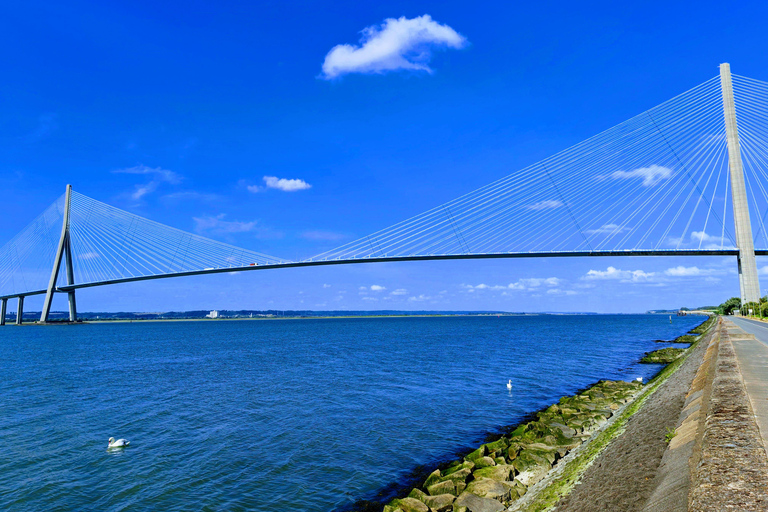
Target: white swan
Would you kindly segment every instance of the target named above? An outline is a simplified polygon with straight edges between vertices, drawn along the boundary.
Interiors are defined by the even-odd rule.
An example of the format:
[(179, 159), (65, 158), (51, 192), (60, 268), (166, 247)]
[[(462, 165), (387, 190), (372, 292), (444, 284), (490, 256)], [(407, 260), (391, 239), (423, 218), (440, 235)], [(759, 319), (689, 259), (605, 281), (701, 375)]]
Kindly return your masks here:
[(507, 384), (507, 386), (506, 384), (508, 390), (511, 390), (512, 388), (511, 379), (510, 379)]
[(108, 449), (117, 448), (123, 448), (129, 445), (131, 443), (125, 439), (120, 439), (116, 440), (112, 437), (110, 437), (108, 441)]

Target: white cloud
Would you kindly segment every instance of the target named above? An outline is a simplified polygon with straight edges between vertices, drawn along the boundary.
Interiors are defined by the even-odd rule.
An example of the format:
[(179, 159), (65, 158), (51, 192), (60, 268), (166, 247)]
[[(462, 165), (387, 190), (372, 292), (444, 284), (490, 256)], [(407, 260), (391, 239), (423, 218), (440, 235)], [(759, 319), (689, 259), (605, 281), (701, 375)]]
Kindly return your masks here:
[(630, 229), (631, 228), (621, 226), (614, 224), (605, 224), (598, 228), (592, 229), (584, 231), (588, 234), (617, 234)]
[(391, 292), (391, 295), (405, 295), (408, 293), (407, 289), (405, 289), (399, 288), (401, 289), (397, 289)]
[(471, 293), (477, 290), (505, 291), (510, 290), (526, 290), (530, 291), (540, 287), (556, 287), (562, 283), (561, 279), (554, 277), (547, 278), (523, 278), (511, 283), (507, 285), (490, 285), (483, 283), (474, 286), (465, 284), (461, 286)]
[(98, 254), (94, 252), (87, 252), (78, 256), (79, 259), (93, 259), (100, 258)]
[(377, 285), (371, 285), (370, 288), (371, 291), (373, 291), (377, 292), (386, 290), (387, 289), (383, 286)]
[(370, 297), (366, 296), (367, 297), (363, 297), (362, 300), (369, 301), (377, 301), (378, 299), (374, 297)]
[(329, 288), (332, 286), (329, 284), (323, 284), (323, 288)]
[(224, 221), (225, 215), (224, 213), (214, 216), (192, 217), (195, 224), (195, 231), (199, 233), (240, 233), (253, 231), (257, 225), (257, 221), (244, 222), (236, 221)]
[(433, 72), (427, 64), (431, 57), (431, 47), (463, 48), (468, 40), (450, 27), (436, 22), (427, 14), (413, 19), (402, 17), (398, 19), (387, 18), (381, 26), (370, 26), (363, 29), (359, 45), (341, 44), (334, 47), (327, 54), (322, 66), (322, 78), (328, 80), (351, 73), (381, 74), (392, 71), (405, 70)]
[(520, 279), (518, 282), (528, 287), (551, 286), (558, 286), (561, 282), (560, 278), (552, 277), (547, 278), (536, 278)]
[(544, 200), (527, 206), (528, 209), (535, 210), (554, 209), (562, 206), (565, 204), (561, 201), (557, 200)]
[(616, 171), (607, 176), (613, 179), (642, 179), (642, 186), (652, 186), (657, 184), (661, 181), (670, 178), (673, 173), (672, 169), (654, 164), (647, 167), (640, 168), (629, 171)]
[(123, 174), (146, 175), (152, 176), (152, 179), (148, 183), (135, 186), (135, 190), (130, 196), (137, 201), (146, 195), (155, 191), (161, 183), (178, 184), (182, 179), (180, 175), (172, 171), (159, 167), (153, 168), (143, 165), (140, 165), (129, 168), (121, 169), (111, 171), (116, 174)]
[(645, 272), (641, 270), (636, 270), (632, 271), (616, 269), (615, 267), (609, 266), (605, 271), (595, 270), (589, 270), (587, 274), (584, 278), (587, 279), (612, 280), (619, 280), (623, 282), (642, 282), (647, 281), (656, 275), (654, 272)]
[(675, 267), (667, 269), (664, 273), (669, 276), (680, 277), (691, 276), (695, 276), (706, 275), (711, 273), (711, 271), (707, 269), (700, 269), (696, 266), (688, 267), (680, 266)]
[(408, 299), (409, 301), (418, 302), (429, 300), (433, 297), (427, 296), (423, 294), (421, 294), (417, 296), (412, 296)]
[(311, 188), (311, 185), (300, 179), (291, 179), (279, 178), (272, 176), (265, 176), (263, 178), (267, 188), (272, 188), (288, 192), (292, 192)]
[(311, 188), (311, 185), (302, 179), (294, 179), (278, 178), (274, 176), (264, 176), (263, 179), (265, 183), (264, 187), (256, 185), (247, 185), (247, 190), (253, 193), (257, 193), (269, 188), (275, 189), (287, 192), (293, 192), (301, 190), (305, 190)]
[(572, 290), (564, 290), (557, 288), (554, 288), (547, 290), (547, 294), (556, 295), (576, 295), (577, 293), (576, 291)]
[(300, 234), (301, 237), (309, 240), (324, 241), (339, 241), (347, 237), (343, 234), (328, 231), (314, 230), (312, 231), (306, 231)]

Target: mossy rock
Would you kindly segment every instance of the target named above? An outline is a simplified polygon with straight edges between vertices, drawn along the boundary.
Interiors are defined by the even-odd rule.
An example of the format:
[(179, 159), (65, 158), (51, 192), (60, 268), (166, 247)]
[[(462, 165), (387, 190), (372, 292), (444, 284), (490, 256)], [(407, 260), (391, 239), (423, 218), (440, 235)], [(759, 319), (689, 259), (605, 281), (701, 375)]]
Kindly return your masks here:
[(480, 458), (486, 455), (486, 449), (485, 445), (481, 445), (481, 446), (464, 457), (466, 459), (465, 460), (474, 462), (476, 458), (477, 459)]
[(459, 470), (443, 476), (441, 479), (441, 481), (449, 480), (458, 483), (458, 482), (465, 483), (467, 479), (471, 474), (471, 470), (468, 468), (463, 468)]
[(480, 497), (502, 501), (509, 499), (514, 486), (508, 482), (486, 478), (479, 478), (469, 483), (465, 491)]
[(687, 334), (679, 337), (669, 342), (670, 343), (679, 343), (677, 344), (683, 343), (690, 344), (694, 343), (698, 340), (699, 336), (695, 336)]
[(515, 478), (527, 487), (529, 487), (539, 481), (548, 473), (551, 468), (550, 463), (546, 459), (524, 449), (512, 463), (518, 473)]
[(395, 509), (399, 508), (404, 512), (429, 512), (429, 508), (423, 502), (419, 500), (414, 498), (406, 497), (407, 498), (397, 499), (390, 502), (389, 505), (395, 508)]
[(472, 461), (464, 461), (459, 464), (451, 466), (443, 471), (442, 470), (442, 474), (441, 481), (445, 477), (454, 473), (461, 470), (466, 469), (470, 470), (474, 469), (475, 465)]
[(475, 479), (486, 478), (502, 481), (507, 481), (511, 480), (514, 469), (513, 465), (499, 465), (501, 466), (496, 466), (477, 469), (473, 472), (473, 476)]
[(441, 472), (438, 468), (430, 474), (425, 481), (423, 485), (426, 488), (431, 485), (435, 483), (439, 482), (442, 476)]
[(497, 465), (503, 465), (507, 463), (507, 461), (504, 456), (499, 456), (494, 459), (494, 461), (496, 464)]
[(475, 467), (476, 469), (483, 468), (491, 467), (496, 465), (494, 459), (488, 456), (484, 456), (474, 460)]
[(448, 494), (457, 495), (455, 482), (449, 480), (438, 482), (425, 487), (428, 493), (433, 496), (443, 494)]
[(425, 499), (424, 503), (428, 506), (431, 512), (447, 512), (453, 510), (453, 504), (456, 498), (456, 496), (449, 494), (443, 494), (441, 495), (433, 496), (429, 496)]
[(650, 364), (668, 364), (679, 358), (685, 351), (685, 349), (675, 348), (670, 347), (646, 353), (644, 357), (640, 361), (641, 363)]
[(454, 503), (454, 512), (463, 511), (461, 512), (467, 511), (500, 512), (504, 511), (506, 507), (503, 506), (500, 502), (490, 498), (484, 498), (469, 492), (463, 492)]
[(486, 453), (488, 453), (505, 450), (509, 445), (509, 441), (503, 437), (496, 441), (489, 443), (487, 443), (484, 445), (486, 449)]

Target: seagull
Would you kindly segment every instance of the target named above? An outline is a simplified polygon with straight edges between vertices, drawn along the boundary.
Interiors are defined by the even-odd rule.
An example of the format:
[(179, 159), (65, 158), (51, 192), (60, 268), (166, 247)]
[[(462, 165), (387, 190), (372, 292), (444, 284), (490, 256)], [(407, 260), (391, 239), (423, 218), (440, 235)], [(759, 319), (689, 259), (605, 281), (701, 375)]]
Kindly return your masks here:
[(123, 448), (129, 445), (131, 443), (125, 439), (120, 439), (116, 440), (112, 437), (110, 437), (108, 441), (108, 449), (119, 448)]
[(510, 379), (507, 384), (507, 386), (506, 384), (508, 390), (511, 390), (512, 388), (511, 379)]

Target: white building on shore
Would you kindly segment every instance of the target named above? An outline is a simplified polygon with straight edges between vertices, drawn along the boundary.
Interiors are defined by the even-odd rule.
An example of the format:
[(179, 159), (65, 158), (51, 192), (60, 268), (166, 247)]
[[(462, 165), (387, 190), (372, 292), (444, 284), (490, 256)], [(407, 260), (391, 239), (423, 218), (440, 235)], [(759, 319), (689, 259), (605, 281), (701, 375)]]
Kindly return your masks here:
[(213, 310), (208, 314), (205, 316), (208, 318), (215, 319), (219, 318), (219, 313), (217, 310)]

